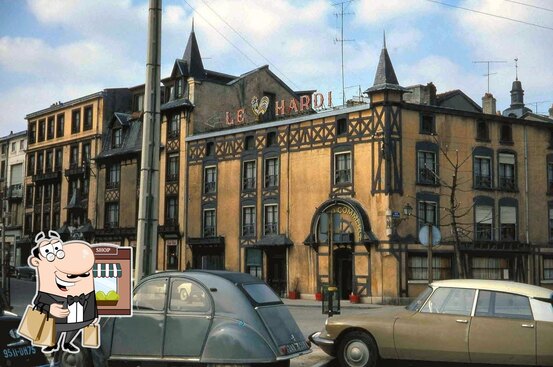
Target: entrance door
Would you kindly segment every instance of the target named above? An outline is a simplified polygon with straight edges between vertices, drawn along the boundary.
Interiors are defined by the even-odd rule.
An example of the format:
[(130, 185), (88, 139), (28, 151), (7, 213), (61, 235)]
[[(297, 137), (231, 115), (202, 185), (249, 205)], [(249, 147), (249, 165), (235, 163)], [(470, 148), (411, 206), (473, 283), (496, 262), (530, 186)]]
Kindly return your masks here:
[(353, 289), (352, 255), (351, 249), (347, 248), (342, 248), (334, 251), (334, 256), (333, 254), (334, 262), (334, 277), (335, 283), (338, 287), (340, 294), (341, 299), (348, 299)]
[(287, 282), (285, 249), (280, 249), (278, 250), (267, 251), (267, 282), (276, 293), (281, 297), (286, 297), (286, 284)]
[(198, 247), (193, 249), (193, 269), (214, 270), (225, 270), (224, 261), (224, 247)]

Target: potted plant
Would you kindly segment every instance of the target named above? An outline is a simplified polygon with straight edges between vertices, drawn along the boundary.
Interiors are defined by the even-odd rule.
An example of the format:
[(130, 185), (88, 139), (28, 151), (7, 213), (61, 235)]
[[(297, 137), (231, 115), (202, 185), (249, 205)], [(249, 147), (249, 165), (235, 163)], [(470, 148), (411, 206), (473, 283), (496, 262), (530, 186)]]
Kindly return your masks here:
[(299, 299), (300, 297), (300, 293), (298, 289), (299, 283), (299, 279), (297, 276), (293, 281), (291, 285), (291, 290), (289, 291), (288, 298), (291, 299)]
[(350, 295), (349, 296), (350, 303), (359, 303), (360, 301), (360, 296), (353, 291), (352, 291)]

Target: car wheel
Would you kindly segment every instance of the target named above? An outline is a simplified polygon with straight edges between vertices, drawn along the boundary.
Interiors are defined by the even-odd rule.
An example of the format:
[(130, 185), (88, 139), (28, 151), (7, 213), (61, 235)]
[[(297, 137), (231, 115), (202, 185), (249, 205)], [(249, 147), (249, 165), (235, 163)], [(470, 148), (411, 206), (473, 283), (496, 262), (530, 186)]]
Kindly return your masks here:
[(374, 339), (366, 333), (358, 331), (354, 331), (345, 335), (339, 344), (337, 356), (341, 366), (348, 367), (375, 367), (378, 357), (378, 350)]
[(85, 350), (81, 347), (80, 351), (77, 353), (71, 353), (63, 351), (58, 352), (56, 360), (59, 361), (59, 367), (93, 367), (92, 361), (89, 352)]
[(180, 296), (181, 300), (186, 301), (188, 297), (188, 293), (186, 289), (182, 289), (180, 292)]

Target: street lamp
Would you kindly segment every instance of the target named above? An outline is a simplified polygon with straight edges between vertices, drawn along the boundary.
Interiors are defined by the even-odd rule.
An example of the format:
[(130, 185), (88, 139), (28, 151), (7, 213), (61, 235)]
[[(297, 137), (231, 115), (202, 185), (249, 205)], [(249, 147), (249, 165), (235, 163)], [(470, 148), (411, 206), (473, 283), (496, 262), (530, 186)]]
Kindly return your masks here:
[(386, 232), (389, 237), (396, 234), (397, 226), (402, 222), (410, 217), (413, 213), (413, 208), (408, 202), (403, 208), (403, 218), (399, 211), (392, 211), (391, 209), (387, 209), (386, 214)]

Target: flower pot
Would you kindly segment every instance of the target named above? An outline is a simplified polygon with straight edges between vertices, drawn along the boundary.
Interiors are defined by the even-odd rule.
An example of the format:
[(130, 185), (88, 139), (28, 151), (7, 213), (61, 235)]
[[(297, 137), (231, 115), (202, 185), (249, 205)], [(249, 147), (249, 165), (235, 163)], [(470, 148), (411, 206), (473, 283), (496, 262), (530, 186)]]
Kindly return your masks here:
[(356, 294), (351, 293), (349, 296), (350, 303), (359, 303), (360, 301), (360, 296)]
[(315, 292), (315, 297), (316, 301), (322, 301), (323, 299), (323, 294), (321, 292), (317, 292), (316, 294)]
[(289, 291), (288, 298), (291, 299), (299, 299), (300, 297), (300, 295), (299, 291)]

